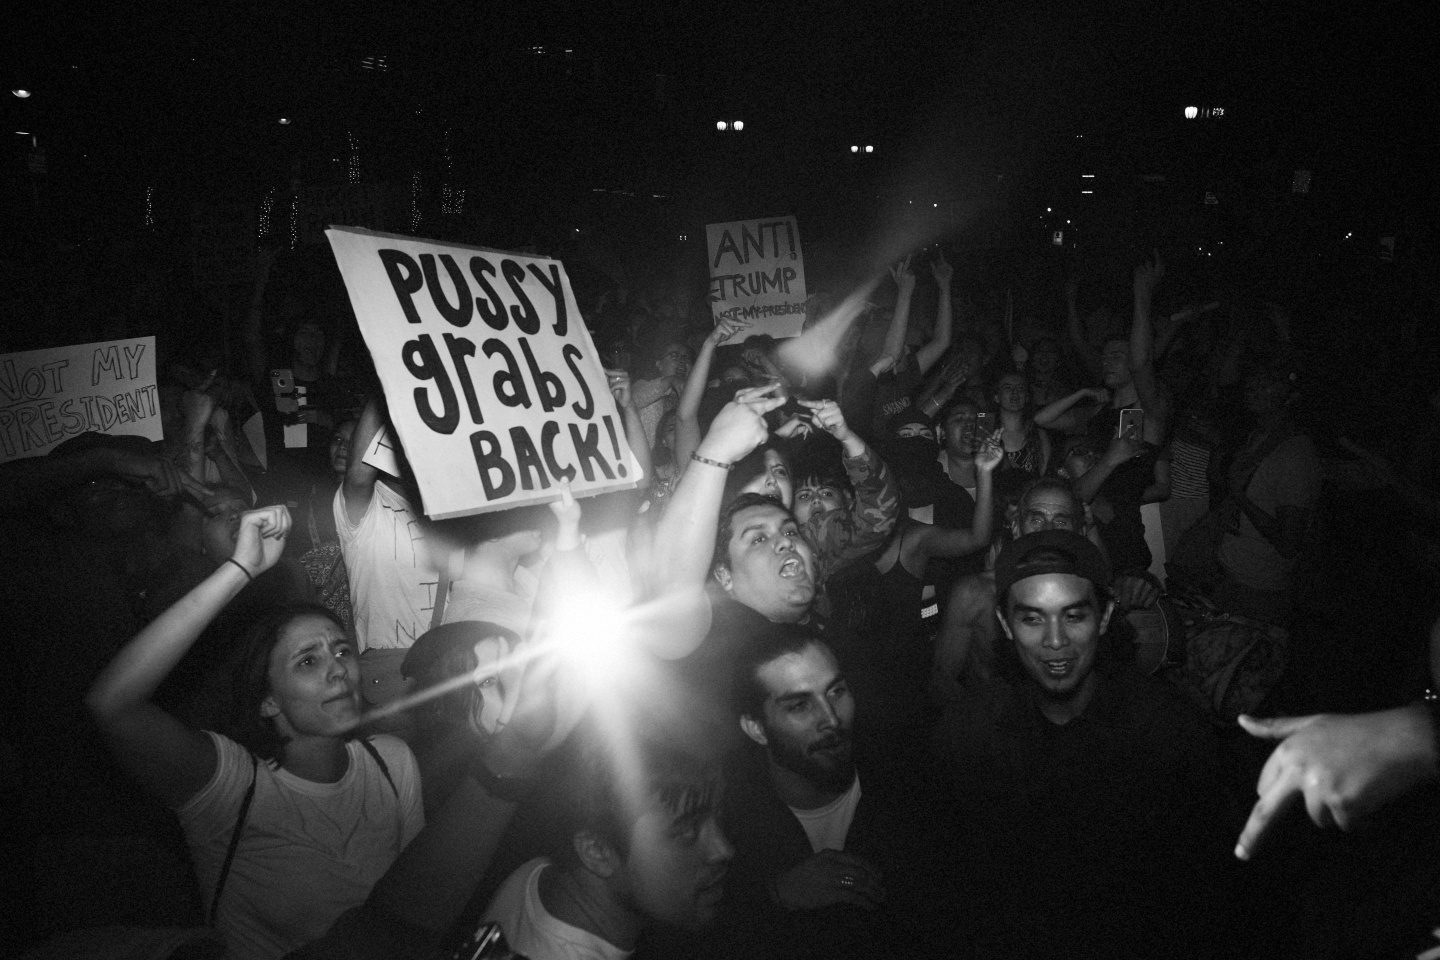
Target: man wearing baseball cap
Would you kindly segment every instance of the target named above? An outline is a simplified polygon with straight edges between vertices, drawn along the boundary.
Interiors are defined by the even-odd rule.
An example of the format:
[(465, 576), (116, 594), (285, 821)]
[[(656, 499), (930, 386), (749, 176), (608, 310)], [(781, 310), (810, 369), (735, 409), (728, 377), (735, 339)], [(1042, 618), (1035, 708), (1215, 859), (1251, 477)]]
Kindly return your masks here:
[(1225, 804), (1214, 735), (1184, 695), (1111, 654), (1107, 632), (1113, 611), (1108, 564), (1092, 542), (1070, 530), (1051, 529), (1021, 536), (1003, 547), (995, 563), (995, 613), (1001, 629), (998, 676), (950, 705), (937, 731), (937, 754), (969, 838), (956, 896), (974, 898), (978, 956), (1088, 955), (1222, 957), (1234, 931)]

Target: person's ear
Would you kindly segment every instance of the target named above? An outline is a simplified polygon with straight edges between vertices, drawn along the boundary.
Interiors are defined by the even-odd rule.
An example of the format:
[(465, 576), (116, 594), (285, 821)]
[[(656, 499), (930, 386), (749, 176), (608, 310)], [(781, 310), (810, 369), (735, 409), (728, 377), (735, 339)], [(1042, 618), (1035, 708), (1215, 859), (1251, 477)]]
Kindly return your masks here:
[(583, 830), (575, 833), (572, 839), (572, 845), (583, 867), (593, 874), (603, 879), (609, 879), (617, 873), (622, 865), (622, 858), (618, 855), (607, 841), (590, 831)]
[(268, 719), (272, 719), (280, 714), (280, 708), (273, 695), (268, 695), (260, 702), (259, 709), (260, 716)]
[(1014, 640), (1014, 636), (1007, 618), (1002, 607), (997, 606), (995, 610), (995, 616), (1000, 626), (1006, 637), (1012, 641)]
[(742, 732), (755, 743), (763, 747), (768, 745), (768, 738), (762, 725), (751, 716), (742, 714), (739, 721)]
[(1114, 599), (1106, 602), (1101, 618), (1099, 628), (1099, 633), (1103, 635), (1106, 631), (1116, 605)]
[(712, 574), (717, 583), (728, 593), (732, 590), (732, 580), (731, 571), (726, 567), (717, 563), (712, 570)]

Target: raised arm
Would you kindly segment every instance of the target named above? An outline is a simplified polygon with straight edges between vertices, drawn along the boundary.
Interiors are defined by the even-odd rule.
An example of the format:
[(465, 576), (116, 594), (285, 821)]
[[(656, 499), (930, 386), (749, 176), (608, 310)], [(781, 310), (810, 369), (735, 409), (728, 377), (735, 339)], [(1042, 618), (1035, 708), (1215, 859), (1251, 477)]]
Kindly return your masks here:
[(907, 255), (891, 268), (890, 273), (897, 286), (897, 297), (892, 319), (881, 354), (870, 366), (871, 371), (877, 376), (884, 371), (895, 367), (903, 355), (907, 336), (910, 310), (916, 279), (910, 268), (910, 256)]
[(899, 490), (892, 473), (881, 458), (847, 425), (838, 404), (831, 400), (803, 401), (816, 427), (830, 433), (843, 447), (843, 463), (855, 493), (855, 503), (851, 511), (827, 511), (811, 518), (804, 526), (804, 533), (816, 549), (817, 582), (822, 582), (837, 570), (865, 556), (888, 540), (899, 514)]
[(774, 396), (778, 382), (739, 391), (734, 400), (720, 411), (695, 453), (696, 461), (688, 464), (656, 529), (654, 554), (655, 567), (653, 581), (663, 591), (696, 589), (704, 585), (709, 573), (728, 468), (766, 441), (769, 432), (763, 415), (785, 404), (784, 398)]
[(1109, 401), (1109, 393), (1104, 388), (1083, 388), (1057, 400), (1037, 411), (1034, 418), (1036, 425), (1046, 429), (1053, 429), (1068, 433), (1080, 429), (1088, 420), (1091, 412), (1074, 409), (1083, 401), (1098, 403), (1104, 403)]
[(938, 252), (931, 264), (931, 270), (938, 288), (938, 303), (935, 327), (931, 340), (916, 352), (916, 360), (919, 371), (923, 374), (928, 372), (949, 348), (952, 336), (953, 305), (951, 299), (952, 267), (945, 259), (942, 252)]
[(215, 617), (250, 581), (279, 560), (291, 522), (285, 506), (273, 506), (243, 514), (233, 557), (147, 626), (105, 668), (87, 695), (86, 703), (123, 767), (170, 806), (179, 806), (205, 786), (212, 774), (216, 761), (213, 744), (203, 732), (189, 728), (151, 701), (154, 693)]
[(651, 452), (639, 413), (634, 403), (629, 372), (622, 369), (606, 369), (608, 385), (620, 413), (627, 443), (634, 454), (642, 472), (641, 489), (649, 487), (653, 479), (653, 468)]
[(929, 527), (922, 542), (925, 558), (951, 558), (967, 555), (988, 547), (992, 538), (994, 509), (993, 492), (993, 472), (1003, 460), (1004, 453), (1000, 430), (987, 438), (979, 445), (973, 459), (976, 470), (976, 504), (971, 527), (967, 529), (933, 526)]
[(351, 454), (348, 460), (343, 486), (347, 515), (352, 524), (358, 524), (368, 509), (380, 471), (363, 460), (364, 455), (387, 422), (382, 399), (373, 395), (367, 401), (352, 437)]
[(1102, 374), (1099, 358), (1091, 347), (1086, 337), (1083, 320), (1080, 315), (1078, 307), (1078, 282), (1073, 279), (1066, 284), (1067, 330), (1072, 347), (1091, 380), (1099, 380)]
[(1141, 264), (1134, 270), (1134, 314), (1131, 327), (1129, 366), (1140, 404), (1145, 412), (1142, 438), (1150, 443), (1159, 444), (1165, 439), (1168, 416), (1168, 408), (1155, 375), (1154, 358), (1154, 336), (1151, 320), (1153, 294), (1164, 274), (1163, 263), (1156, 252), (1154, 259)]
[(679, 399), (676, 412), (676, 443), (675, 456), (677, 469), (683, 470), (701, 442), (701, 430), (699, 422), (699, 409), (705, 393), (716, 348), (749, 325), (735, 320), (722, 320), (714, 328), (702, 344)]

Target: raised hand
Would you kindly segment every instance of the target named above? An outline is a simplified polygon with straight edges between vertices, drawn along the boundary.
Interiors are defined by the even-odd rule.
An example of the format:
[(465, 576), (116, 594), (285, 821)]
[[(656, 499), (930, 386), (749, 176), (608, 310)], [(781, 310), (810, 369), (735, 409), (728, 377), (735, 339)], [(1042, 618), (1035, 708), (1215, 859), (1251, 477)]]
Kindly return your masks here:
[(608, 387), (618, 407), (622, 410), (633, 406), (632, 386), (630, 374), (622, 369), (605, 369)]
[(1002, 436), (1004, 430), (996, 430), (993, 434), (977, 437), (977, 444), (973, 459), (974, 466), (979, 470), (986, 472), (992, 471), (1003, 461), (1004, 453)]
[(558, 531), (555, 546), (556, 550), (572, 550), (581, 545), (579, 527), (582, 516), (582, 509), (574, 497), (568, 482), (562, 482), (559, 487), (560, 499), (551, 502), (547, 505), (558, 521)]
[(890, 273), (898, 288), (902, 293), (913, 291), (917, 279), (910, 268), (911, 256), (907, 255), (890, 268)]
[(932, 274), (938, 286), (947, 287), (951, 282), (953, 275), (953, 268), (946, 260), (942, 251), (937, 249), (936, 257), (931, 261), (930, 267)]
[(811, 411), (810, 418), (816, 427), (828, 433), (843, 444), (853, 436), (852, 432), (848, 426), (839, 405), (836, 401), (827, 399), (818, 401), (798, 400), (800, 404)]
[(245, 512), (240, 518), (235, 547), (231, 559), (242, 566), (253, 578), (274, 566), (280, 559), (292, 522), (288, 509), (282, 505), (275, 505)]
[(785, 397), (775, 395), (783, 386), (777, 381), (760, 386), (743, 389), (737, 392), (734, 399), (718, 413), (696, 452), (697, 456), (723, 463), (733, 463), (741, 459), (766, 441), (769, 435), (765, 414), (784, 405)]
[(727, 319), (719, 322), (712, 330), (707, 338), (713, 345), (718, 346), (722, 344), (750, 326), (751, 324), (739, 320)]
[(1158, 251), (1154, 251), (1153, 260), (1145, 260), (1134, 269), (1134, 287), (1137, 298), (1151, 295), (1158, 286), (1165, 274), (1164, 266)]
[(1248, 859), (1275, 816), (1297, 797), (1303, 797), (1310, 817), (1316, 825), (1349, 828), (1360, 818), (1436, 775), (1436, 743), (1430, 713), (1421, 704), (1397, 709), (1357, 715), (1328, 714), (1261, 720), (1242, 715), (1238, 722), (1250, 735), (1280, 742), (1264, 766), (1257, 785), (1258, 799), (1234, 851), (1239, 859)]

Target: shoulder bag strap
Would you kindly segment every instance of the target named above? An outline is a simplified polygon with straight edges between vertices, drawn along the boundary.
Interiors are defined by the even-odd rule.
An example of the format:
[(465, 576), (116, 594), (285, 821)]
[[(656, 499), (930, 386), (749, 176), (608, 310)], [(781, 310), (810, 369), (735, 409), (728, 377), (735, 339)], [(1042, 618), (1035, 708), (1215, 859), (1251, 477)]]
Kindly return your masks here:
[(209, 913), (208, 922), (212, 928), (215, 924), (218, 907), (233, 861), (255, 792), (258, 775), (258, 759), (252, 752), (252, 779), (244, 796), (215, 888)]
[(361, 744), (376, 762), (398, 800), (398, 789), (392, 777), (387, 765), (380, 754), (378, 750), (369, 738), (364, 738), (360, 740)]

